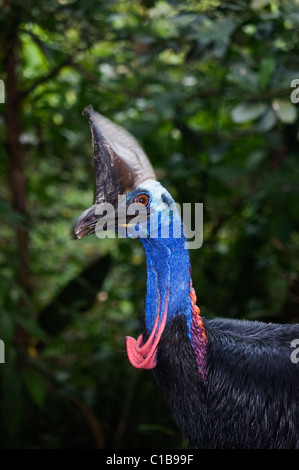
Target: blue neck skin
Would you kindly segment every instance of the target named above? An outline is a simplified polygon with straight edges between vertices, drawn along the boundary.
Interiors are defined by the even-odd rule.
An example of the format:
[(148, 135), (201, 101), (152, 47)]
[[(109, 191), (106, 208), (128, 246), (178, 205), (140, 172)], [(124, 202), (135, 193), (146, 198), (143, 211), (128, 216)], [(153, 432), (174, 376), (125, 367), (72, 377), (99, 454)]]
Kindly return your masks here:
[(167, 322), (178, 314), (185, 314), (188, 330), (188, 335), (191, 340), (191, 328), (192, 314), (190, 296), (190, 281), (191, 283), (189, 252), (186, 247), (186, 240), (184, 236), (180, 238), (173, 238), (170, 223), (170, 238), (140, 238), (143, 244), (145, 250), (147, 262), (147, 291), (145, 311), (145, 318), (147, 330), (149, 334), (152, 330), (157, 313), (160, 311), (160, 319), (161, 319), (167, 295), (169, 292), (169, 300)]

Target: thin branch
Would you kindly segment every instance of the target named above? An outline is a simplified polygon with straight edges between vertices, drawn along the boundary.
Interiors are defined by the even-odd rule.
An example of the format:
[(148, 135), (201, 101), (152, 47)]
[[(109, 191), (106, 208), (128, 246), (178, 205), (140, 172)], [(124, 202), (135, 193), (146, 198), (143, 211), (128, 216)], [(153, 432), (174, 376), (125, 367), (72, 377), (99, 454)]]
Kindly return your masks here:
[(98, 83), (98, 77), (93, 73), (88, 70), (81, 65), (77, 63), (73, 62), (72, 65), (73, 68), (78, 71), (81, 75), (85, 77), (90, 81), (94, 83)]
[(30, 86), (26, 89), (22, 91), (17, 95), (16, 100), (19, 101), (23, 100), (25, 98), (39, 86), (52, 78), (57, 75), (60, 71), (60, 70), (66, 66), (71, 64), (73, 60), (73, 57), (69, 56), (60, 63), (49, 72), (43, 76), (39, 78)]
[(128, 423), (129, 416), (131, 411), (140, 375), (139, 373), (134, 373), (131, 378), (131, 382), (126, 395), (123, 402), (123, 406), (120, 414), (120, 418), (118, 424), (114, 438), (114, 444), (117, 449), (122, 443), (123, 435), (125, 434)]
[(91, 431), (94, 441), (96, 449), (103, 449), (105, 439), (103, 430), (94, 412), (79, 398), (75, 395), (67, 391), (62, 389), (61, 384), (57, 383), (53, 375), (47, 370), (34, 360), (28, 357), (28, 362), (35, 371), (43, 377), (47, 386), (47, 390), (60, 396), (72, 403), (76, 407), (83, 417), (87, 423)]
[(97, 449), (104, 449), (104, 436), (103, 431), (95, 415), (89, 407), (81, 400), (76, 396), (70, 393), (62, 391), (58, 391), (61, 395), (74, 404), (84, 417), (90, 428), (94, 439), (95, 445)]

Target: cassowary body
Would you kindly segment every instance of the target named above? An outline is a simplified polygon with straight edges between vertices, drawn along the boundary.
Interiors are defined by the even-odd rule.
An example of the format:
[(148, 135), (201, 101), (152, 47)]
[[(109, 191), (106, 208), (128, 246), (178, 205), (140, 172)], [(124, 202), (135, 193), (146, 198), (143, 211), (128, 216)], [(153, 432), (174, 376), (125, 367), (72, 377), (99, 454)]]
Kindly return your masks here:
[(294, 329), (288, 325), (277, 325), (243, 321), (209, 320), (202, 319), (208, 340), (206, 356), (206, 381), (199, 377), (195, 352), (187, 338), (186, 320), (179, 314), (166, 325), (157, 353), (157, 366), (153, 369), (153, 373), (169, 404), (176, 420), (192, 446), (199, 448), (229, 448), (233, 449), (278, 448), (299, 448), (298, 375), (298, 366), (290, 361), (290, 343), (294, 336)]
[[(108, 202), (116, 209), (116, 194), (113, 190), (113, 180), (118, 194), (124, 195), (116, 210), (116, 220), (123, 210), (133, 204), (145, 208), (146, 217), (138, 223), (137, 237), (143, 242), (147, 261), (147, 293), (145, 309), (141, 324), (142, 334), (137, 340), (127, 337), (127, 350), (129, 359), (133, 366), (152, 370), (157, 383), (161, 387), (178, 424), (193, 447), (204, 448), (299, 448), (299, 364), (291, 360), (292, 349), (291, 342), (299, 337), (299, 325), (280, 325), (257, 322), (224, 319), (212, 320), (201, 317), (192, 283), (189, 255), (182, 223), (171, 196), (154, 178), (154, 174), (146, 157), (134, 139), (118, 127), (88, 108), (85, 112), (91, 123), (96, 169), (96, 193), (95, 202)], [(96, 224), (101, 218), (94, 205), (79, 218), (75, 227), (75, 233), (78, 238), (96, 230)], [(121, 227), (131, 227), (133, 221), (132, 216), (127, 216)], [(163, 218), (164, 213), (168, 213), (171, 207), (171, 218)], [(173, 227), (181, 227), (179, 237)], [(161, 236), (167, 225), (167, 236)], [(107, 169), (101, 174), (101, 165)], [(122, 145), (125, 155), (122, 159)]]

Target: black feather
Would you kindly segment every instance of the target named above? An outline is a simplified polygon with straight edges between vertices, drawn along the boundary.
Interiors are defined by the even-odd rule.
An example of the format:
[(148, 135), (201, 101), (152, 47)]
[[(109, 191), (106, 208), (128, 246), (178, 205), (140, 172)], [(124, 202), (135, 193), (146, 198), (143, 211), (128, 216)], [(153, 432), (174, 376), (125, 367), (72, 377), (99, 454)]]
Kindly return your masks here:
[(291, 362), (291, 341), (299, 336), (299, 325), (281, 325), (235, 320), (211, 320), (203, 319), (208, 340), (207, 359), (207, 383), (203, 381), (198, 373), (195, 354), (187, 335), (187, 329), (184, 317), (179, 314), (167, 324), (158, 349), (157, 365), (153, 372), (156, 380), (163, 392), (184, 435), (188, 437), (191, 446), (199, 448), (253, 448), (299, 448), (299, 408), (298, 404), (299, 386), (299, 365)]

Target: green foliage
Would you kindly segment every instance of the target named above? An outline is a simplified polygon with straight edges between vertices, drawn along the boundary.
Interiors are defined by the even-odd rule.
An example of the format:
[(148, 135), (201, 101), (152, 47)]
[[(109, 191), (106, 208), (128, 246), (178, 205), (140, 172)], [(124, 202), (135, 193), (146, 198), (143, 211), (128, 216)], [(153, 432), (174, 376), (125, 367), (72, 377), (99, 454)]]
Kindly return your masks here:
[[(187, 1), (141, 0), (134, 2), (119, 0), (102, 1), (52, 0), (38, 2), (11, 0), (0, 11), (1, 42), (6, 46), (9, 28), (17, 28), (16, 98), (19, 102), (22, 125), (20, 140), (25, 153), (23, 170), (26, 177), (26, 214), (11, 208), (10, 201), (14, 193), (10, 177), (11, 155), (8, 146), (0, 145), (1, 272), (0, 297), (0, 338), (5, 341), (6, 363), (0, 365), (0, 431), (2, 447), (18, 448), (167, 447), (185, 447), (184, 442), (150, 373), (132, 370), (125, 356), (124, 336), (138, 334), (138, 321), (145, 297), (145, 264), (142, 246), (129, 240), (98, 240), (95, 236), (75, 242), (69, 236), (75, 218), (91, 204), (93, 195), (93, 159), (88, 126), (80, 112), (88, 103), (130, 130), (144, 146), (161, 180), (178, 202), (204, 202), (204, 242), (201, 250), (191, 250), (193, 280), (202, 314), (210, 317), (219, 316), (288, 322), (298, 321), (299, 214), (297, 207), (299, 169), (298, 160), (298, 106), (290, 101), (292, 79), (299, 78), (298, 40), (299, 30), (298, 1)], [(31, 288), (29, 292), (18, 273), (23, 255), (29, 260)], [(24, 229), (30, 239), (29, 252), (23, 253), (15, 240), (19, 229)], [(0, 104), (0, 136), (4, 143), (6, 138), (5, 104)], [(6, 81), (7, 67), (5, 53), (0, 52), (0, 78)], [(89, 269), (94, 262), (98, 263), (99, 279), (94, 278)], [(108, 267), (108, 253), (112, 260)]]

